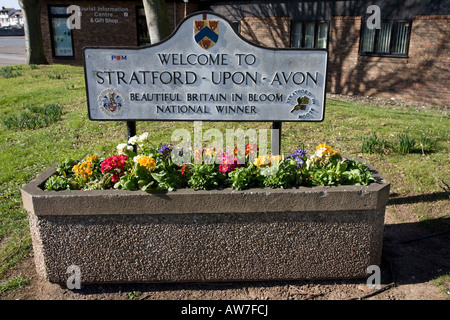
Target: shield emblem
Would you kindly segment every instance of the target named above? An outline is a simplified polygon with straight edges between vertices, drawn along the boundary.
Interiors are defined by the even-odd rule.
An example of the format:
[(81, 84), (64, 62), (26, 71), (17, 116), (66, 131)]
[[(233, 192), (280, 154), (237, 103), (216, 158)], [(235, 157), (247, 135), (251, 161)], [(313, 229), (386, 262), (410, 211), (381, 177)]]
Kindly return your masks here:
[(207, 50), (209, 49), (217, 43), (219, 36), (219, 20), (209, 20), (203, 19), (205, 20), (194, 20), (194, 39), (196, 43), (204, 49)]

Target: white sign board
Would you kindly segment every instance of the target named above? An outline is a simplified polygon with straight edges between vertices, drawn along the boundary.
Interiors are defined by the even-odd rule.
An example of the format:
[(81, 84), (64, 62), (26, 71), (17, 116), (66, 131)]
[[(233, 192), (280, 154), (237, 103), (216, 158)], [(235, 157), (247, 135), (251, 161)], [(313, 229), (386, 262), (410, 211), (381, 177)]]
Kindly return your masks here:
[(172, 35), (160, 43), (146, 47), (133, 48), (111, 47), (89, 47), (84, 49), (86, 86), (88, 101), (89, 119), (94, 120), (150, 120), (223, 121), (322, 121), (324, 117), (327, 51), (319, 49), (313, 50), (287, 48), (283, 49), (261, 47), (251, 43), (235, 33), (228, 21), (222, 17), (208, 12), (201, 12), (186, 18)]

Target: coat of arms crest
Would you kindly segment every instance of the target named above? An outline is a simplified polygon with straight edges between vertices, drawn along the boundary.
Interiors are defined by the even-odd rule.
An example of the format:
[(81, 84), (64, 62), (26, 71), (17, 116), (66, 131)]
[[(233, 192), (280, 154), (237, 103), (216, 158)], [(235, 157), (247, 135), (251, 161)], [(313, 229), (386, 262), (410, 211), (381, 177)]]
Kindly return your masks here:
[(194, 39), (199, 46), (206, 50), (210, 49), (210, 48), (216, 44), (219, 38), (219, 20), (207, 20), (205, 14), (202, 20), (194, 20)]

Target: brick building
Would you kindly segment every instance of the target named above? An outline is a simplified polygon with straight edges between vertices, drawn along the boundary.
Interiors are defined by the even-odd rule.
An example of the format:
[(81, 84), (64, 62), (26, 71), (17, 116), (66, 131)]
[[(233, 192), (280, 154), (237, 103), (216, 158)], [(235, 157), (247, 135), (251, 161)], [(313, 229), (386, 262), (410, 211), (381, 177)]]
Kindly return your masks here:
[[(180, 0), (167, 2), (169, 22), (173, 30), (185, 15), (201, 10), (211, 10), (227, 18), (241, 35), (251, 41), (263, 46), (278, 47), (327, 48), (329, 52), (327, 92), (378, 97), (392, 97), (447, 106), (450, 99), (450, 61), (448, 40), (450, 28), (450, 0), (343, 1), (243, 0), (236, 1)], [(86, 46), (138, 46), (149, 44), (142, 1), (108, 1), (44, 0), (41, 15), (42, 30), (47, 58), (52, 63), (82, 64), (82, 48)], [(81, 9), (81, 29), (70, 30), (65, 26), (68, 16), (65, 9), (70, 5), (78, 5)], [(373, 29), (367, 27), (375, 12), (367, 10), (370, 5), (377, 5), (380, 9), (380, 25)]]

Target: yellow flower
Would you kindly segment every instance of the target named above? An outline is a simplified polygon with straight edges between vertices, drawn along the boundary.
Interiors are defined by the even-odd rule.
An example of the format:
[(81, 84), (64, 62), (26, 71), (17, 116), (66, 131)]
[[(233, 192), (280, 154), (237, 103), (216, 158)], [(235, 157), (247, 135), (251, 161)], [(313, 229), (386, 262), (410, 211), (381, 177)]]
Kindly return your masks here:
[(156, 167), (156, 164), (155, 159), (152, 158), (147, 156), (138, 156), (135, 158), (135, 162), (142, 166), (146, 167), (149, 171), (150, 170)]
[(272, 156), (271, 159), (272, 162), (276, 162), (277, 163), (281, 161), (281, 155), (277, 155), (279, 156)]
[(98, 155), (93, 154), (93, 155), (88, 156), (86, 159), (86, 161), (90, 162), (94, 162), (98, 160)]
[(331, 146), (327, 146), (326, 144), (319, 144), (316, 148), (316, 154), (318, 157), (322, 157), (322, 155), (328, 156), (332, 156), (340, 153), (336, 151), (331, 148)]
[(93, 170), (93, 166), (92, 162), (88, 161), (84, 161), (74, 166), (72, 169), (74, 171), (75, 175), (75, 179), (79, 180), (80, 178), (84, 179), (89, 178), (87, 177), (93, 174), (92, 168)]
[(210, 157), (214, 156), (215, 152), (215, 150), (214, 149), (210, 149), (208, 148), (203, 151), (203, 155), (206, 157)]
[(258, 167), (269, 165), (272, 163), (270, 162), (274, 162), (278, 163), (281, 159), (281, 157), (280, 155), (276, 156), (270, 156), (266, 155), (268, 156), (259, 156), (255, 159), (254, 164), (255, 165)]

